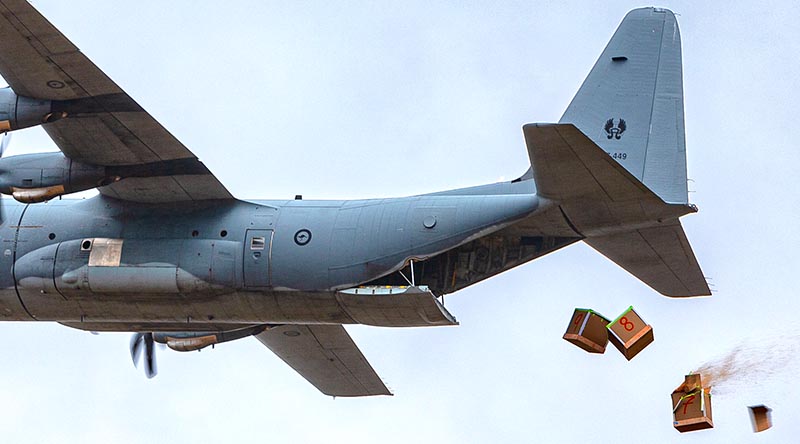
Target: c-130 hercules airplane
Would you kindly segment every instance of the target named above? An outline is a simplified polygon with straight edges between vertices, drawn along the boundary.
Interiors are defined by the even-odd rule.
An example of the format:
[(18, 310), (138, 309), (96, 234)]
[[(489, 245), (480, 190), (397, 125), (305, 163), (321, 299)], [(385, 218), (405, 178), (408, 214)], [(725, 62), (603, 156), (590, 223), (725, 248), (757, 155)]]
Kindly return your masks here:
[[(0, 321), (53, 321), (85, 331), (135, 332), (130, 348), (135, 362), (143, 349), (147, 376), (155, 375), (154, 341), (184, 352), (253, 335), (326, 395), (341, 396), (391, 395), (343, 327), (343, 323), (392, 327), (456, 325), (439, 298), (578, 241), (585, 242), (663, 295), (677, 297), (711, 294), (678, 218), (697, 209), (688, 203), (680, 35), (672, 11), (646, 7), (628, 13), (558, 124), (526, 124), (522, 126), (532, 167), (517, 180), (403, 198), (337, 201), (288, 200), (246, 201), (236, 200), (198, 159), (84, 55), (25, 0), (0, 0), (0, 73), (11, 87), (0, 90), (0, 132), (41, 125), (62, 151), (0, 158), (0, 192), (12, 195), (1, 202)], [(50, 199), (95, 187), (100, 195), (84, 200)]]

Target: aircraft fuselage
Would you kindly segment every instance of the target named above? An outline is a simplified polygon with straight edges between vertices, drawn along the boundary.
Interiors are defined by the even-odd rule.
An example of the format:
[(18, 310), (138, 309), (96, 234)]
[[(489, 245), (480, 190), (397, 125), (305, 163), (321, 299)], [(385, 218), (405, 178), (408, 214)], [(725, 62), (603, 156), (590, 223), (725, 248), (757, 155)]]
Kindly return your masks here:
[(536, 212), (540, 202), (534, 194), (499, 194), (495, 195), (431, 195), (386, 199), (339, 201), (208, 201), (197, 203), (159, 205), (125, 202), (101, 196), (83, 200), (55, 200), (47, 203), (23, 205), (6, 198), (2, 202), (0, 277), (3, 289), (0, 298), (0, 320), (45, 320), (110, 330), (118, 322), (122, 331), (138, 324), (163, 324), (164, 329), (208, 328), (208, 324), (313, 323), (365, 323), (337, 298), (337, 291), (355, 287), (402, 269), (410, 260), (422, 260), (497, 231)]

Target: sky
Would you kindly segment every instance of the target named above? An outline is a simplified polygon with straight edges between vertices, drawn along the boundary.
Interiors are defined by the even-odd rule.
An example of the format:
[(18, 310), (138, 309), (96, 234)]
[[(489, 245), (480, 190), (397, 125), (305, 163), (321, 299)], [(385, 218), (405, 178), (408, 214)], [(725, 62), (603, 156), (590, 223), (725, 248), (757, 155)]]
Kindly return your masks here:
[[(347, 330), (396, 396), (359, 399), (330, 399), (319, 392), (255, 340), (242, 340), (193, 354), (158, 350), (159, 375), (150, 381), (130, 363), (128, 333), (93, 335), (51, 323), (0, 323), (0, 428), (3, 442), (346, 442), (638, 442), (791, 442), (800, 432), (800, 392), (793, 377), (800, 370), (797, 283), (800, 210), (796, 110), (800, 97), (800, 38), (793, 1), (735, 2), (668, 2), (658, 5), (676, 11), (683, 41), (686, 132), (691, 200), (701, 211), (681, 219), (699, 262), (714, 288), (713, 297), (684, 300), (664, 298), (581, 242), (447, 297), (446, 306), (462, 324), (457, 327), (397, 329), (355, 326)], [(643, 5), (626, 1), (428, 2), (263, 2), (37, 0), (32, 3), (130, 95), (192, 150), (238, 198), (340, 199), (411, 195), (516, 178), (530, 166), (520, 126), (530, 122), (557, 122), (626, 12)], [(672, 428), (670, 394), (685, 374), (738, 348), (747, 350), (749, 370), (712, 398), (715, 429), (681, 435)], [(574, 307), (590, 307), (613, 319), (631, 304), (654, 329), (655, 341), (629, 363), (610, 345), (605, 355), (590, 355), (561, 339)], [(57, 149), (39, 128), (16, 132), (6, 155)], [(746, 406), (764, 403), (773, 409), (773, 429), (754, 435)]]

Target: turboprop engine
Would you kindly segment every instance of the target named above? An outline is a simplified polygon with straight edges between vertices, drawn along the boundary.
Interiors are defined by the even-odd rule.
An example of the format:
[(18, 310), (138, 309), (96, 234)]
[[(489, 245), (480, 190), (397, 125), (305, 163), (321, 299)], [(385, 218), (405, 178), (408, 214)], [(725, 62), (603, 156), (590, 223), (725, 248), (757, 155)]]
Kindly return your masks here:
[(157, 332), (153, 333), (154, 342), (165, 344), (171, 349), (177, 351), (195, 351), (200, 350), (208, 346), (231, 341), (259, 334), (268, 328), (266, 324), (227, 331), (205, 332)]
[(51, 123), (67, 116), (68, 112), (65, 110), (54, 110), (54, 103), (60, 103), (49, 100), (31, 98), (17, 95), (14, 91), (9, 88), (2, 88), (0, 91), (0, 132), (6, 132), (38, 125), (46, 123)]
[[(42, 202), (64, 194), (86, 190), (111, 183), (120, 178), (108, 175), (105, 167), (85, 164), (68, 159), (61, 153), (38, 153), (0, 158), (0, 193), (12, 195), (16, 200), (26, 203)], [(16, 130), (54, 122), (68, 116), (69, 103), (40, 99), (36, 99), (17, 95), (9, 88), (1, 88), (0, 93), (0, 132), (5, 133)]]
[(45, 201), (61, 195), (90, 189), (100, 186), (107, 185), (120, 179), (119, 176), (108, 175), (106, 167), (85, 164), (68, 159), (62, 153), (37, 153), (0, 158), (0, 193), (12, 195), (16, 200), (25, 203), (33, 203)]
[(208, 346), (240, 339), (245, 337), (257, 335), (271, 327), (267, 325), (257, 325), (234, 330), (210, 332), (169, 332), (165, 333), (159, 332), (136, 333), (131, 337), (130, 350), (134, 365), (138, 367), (138, 363), (141, 355), (144, 350), (144, 369), (148, 378), (154, 377), (157, 373), (154, 343), (166, 344), (171, 349), (182, 352), (191, 351), (198, 351)]
[[(125, 178), (179, 175), (201, 175), (210, 174), (207, 168), (194, 156), (161, 160), (150, 163), (114, 164), (99, 165), (83, 163), (59, 153), (43, 153), (3, 157), (2, 152), (9, 138), (5, 137), (0, 144), (0, 193), (12, 195), (16, 200), (26, 203), (42, 202), (62, 195), (108, 185)], [(0, 133), (7, 133), (20, 129), (57, 122), (62, 119), (91, 116), (98, 113), (124, 112), (142, 112), (142, 108), (125, 94), (112, 94), (65, 100), (50, 100), (19, 96), (9, 88), (1, 88), (0, 93)]]

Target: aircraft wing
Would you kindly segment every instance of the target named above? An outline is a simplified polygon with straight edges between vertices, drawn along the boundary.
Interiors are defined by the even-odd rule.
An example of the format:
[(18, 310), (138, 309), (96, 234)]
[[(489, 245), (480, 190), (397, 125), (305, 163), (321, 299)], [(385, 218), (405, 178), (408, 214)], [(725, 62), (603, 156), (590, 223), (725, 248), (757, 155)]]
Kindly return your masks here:
[(324, 394), (332, 396), (350, 397), (380, 395), (392, 395), (355, 344), (342, 325), (286, 325), (268, 329), (255, 337)]
[(54, 101), (54, 110), (66, 111), (69, 117), (42, 126), (67, 158), (85, 163), (106, 166), (140, 165), (154, 175), (141, 174), (100, 188), (100, 193), (120, 199), (143, 202), (168, 202), (213, 199), (232, 199), (232, 195), (192, 153), (96, 66), (74, 45), (25, 0), (0, 0), (0, 73), (17, 95)]

